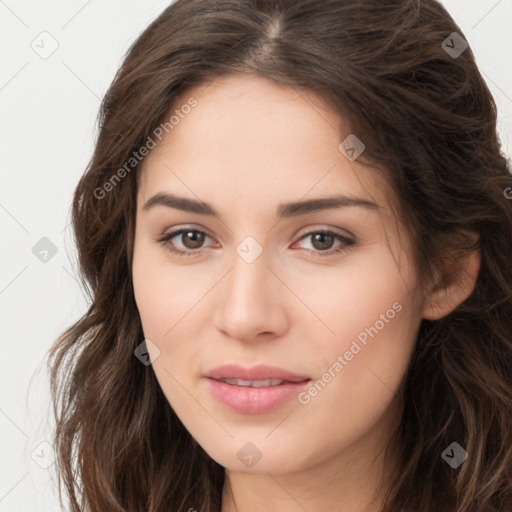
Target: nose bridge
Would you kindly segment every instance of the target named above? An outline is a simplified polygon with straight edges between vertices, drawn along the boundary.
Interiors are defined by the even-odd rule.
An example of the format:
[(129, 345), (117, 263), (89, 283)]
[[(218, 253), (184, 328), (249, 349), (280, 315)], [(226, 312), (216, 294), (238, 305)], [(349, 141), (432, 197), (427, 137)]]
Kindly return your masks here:
[(270, 259), (262, 246), (251, 237), (247, 237), (237, 247), (229, 262), (231, 269), (220, 288), (216, 307), (215, 320), (217, 327), (237, 339), (249, 339), (255, 336), (260, 332), (277, 332), (283, 325), (284, 314), (282, 307), (283, 294), (278, 292), (279, 281), (269, 269)]
[(273, 287), (272, 278), (275, 279), (268, 267), (269, 261), (268, 255), (258, 243), (258, 247), (253, 241), (244, 241), (237, 247), (232, 259), (232, 270), (228, 276), (226, 288), (227, 295), (224, 299), (232, 299), (233, 304), (230, 305), (241, 311), (251, 306), (260, 308), (265, 305)]

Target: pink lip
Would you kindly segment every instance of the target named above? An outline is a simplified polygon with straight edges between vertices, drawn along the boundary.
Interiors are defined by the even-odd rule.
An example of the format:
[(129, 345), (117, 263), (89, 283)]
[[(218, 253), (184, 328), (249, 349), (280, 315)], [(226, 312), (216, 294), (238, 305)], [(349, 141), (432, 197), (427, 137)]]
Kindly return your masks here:
[[(303, 387), (309, 382), (310, 378), (306, 376), (297, 375), (275, 366), (260, 365), (250, 368), (246, 368), (236, 365), (224, 365), (209, 372), (205, 375), (212, 393), (221, 403), (241, 413), (254, 414), (267, 412), (286, 402), (298, 394)], [(264, 380), (271, 379), (284, 380), (282, 384), (275, 386), (269, 386), (256, 388), (238, 386), (219, 381), (222, 379)]]
[(228, 364), (216, 368), (208, 372), (205, 376), (208, 378), (216, 380), (233, 378), (247, 380), (256, 380), (277, 379), (289, 382), (300, 382), (311, 378), (307, 376), (294, 374), (279, 367), (266, 365), (258, 365), (251, 368), (245, 368), (241, 366), (233, 364)]

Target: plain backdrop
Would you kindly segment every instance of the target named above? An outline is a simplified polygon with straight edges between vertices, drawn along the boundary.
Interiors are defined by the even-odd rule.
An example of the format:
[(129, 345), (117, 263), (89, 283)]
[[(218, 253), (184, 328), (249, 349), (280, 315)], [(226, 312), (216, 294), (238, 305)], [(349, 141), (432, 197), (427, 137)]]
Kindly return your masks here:
[[(169, 4), (169, 0), (87, 0), (47, 1), (0, 0), (0, 170), (1, 174), (0, 213), (2, 260), (0, 271), (1, 344), (0, 449), (0, 512), (61, 511), (57, 496), (49, 424), (50, 403), (44, 358), (54, 339), (85, 312), (87, 304), (76, 278), (75, 255), (69, 224), (69, 211), (72, 193), (91, 156), (96, 133), (96, 118), (100, 102), (127, 49), (148, 24)], [(505, 153), (512, 156), (512, 0), (444, 0), (444, 4), (462, 29), (498, 105), (500, 134)]]

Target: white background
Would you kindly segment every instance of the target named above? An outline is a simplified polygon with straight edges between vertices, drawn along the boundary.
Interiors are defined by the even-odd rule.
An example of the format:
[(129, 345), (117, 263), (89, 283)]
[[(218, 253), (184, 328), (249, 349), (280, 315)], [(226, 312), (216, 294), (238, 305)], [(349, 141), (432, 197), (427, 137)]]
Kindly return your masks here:
[[(54, 339), (85, 312), (86, 303), (76, 279), (75, 254), (69, 225), (69, 211), (72, 193), (92, 154), (99, 104), (127, 49), (145, 27), (169, 4), (169, 0), (89, 0), (47, 1), (0, 0), (0, 170), (1, 174), (0, 213), (2, 264), (0, 270), (1, 352), (0, 391), (0, 512), (59, 511), (53, 468), (43, 469), (35, 460), (43, 464), (51, 457), (51, 448), (40, 443), (50, 439), (48, 383), (43, 359)], [(444, 4), (461, 27), (498, 105), (500, 134), (505, 153), (512, 156), (512, 0), (444, 0)], [(48, 237), (57, 247), (56, 255), (44, 264), (33, 254), (32, 247), (43, 237)], [(44, 30), (58, 42), (58, 50), (44, 60), (30, 47), (37, 44)], [(51, 40), (46, 38), (45, 47), (50, 48)]]

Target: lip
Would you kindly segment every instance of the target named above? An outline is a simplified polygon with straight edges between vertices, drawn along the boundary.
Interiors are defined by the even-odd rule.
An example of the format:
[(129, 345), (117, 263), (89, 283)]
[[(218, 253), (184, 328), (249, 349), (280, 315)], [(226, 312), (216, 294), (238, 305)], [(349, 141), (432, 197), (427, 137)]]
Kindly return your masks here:
[(250, 368), (246, 368), (235, 364), (228, 364), (216, 368), (210, 371), (206, 375), (205, 377), (216, 380), (237, 378), (235, 379), (252, 380), (259, 380), (276, 379), (291, 382), (300, 382), (311, 378), (308, 376), (295, 374), (276, 366), (262, 365), (258, 365)]
[[(208, 372), (205, 376), (212, 395), (224, 405), (238, 412), (246, 414), (256, 414), (268, 412), (285, 403), (295, 396), (312, 380), (307, 376), (295, 374), (276, 366), (260, 365), (250, 368), (246, 368), (236, 365), (224, 365)], [(269, 379), (284, 380), (282, 384), (274, 386), (254, 387), (243, 387), (219, 381), (222, 379), (265, 380)]]

